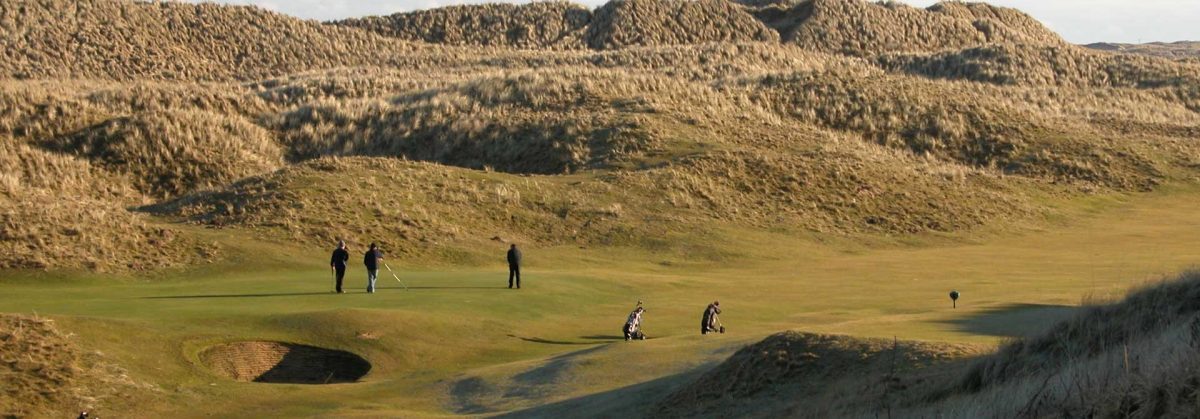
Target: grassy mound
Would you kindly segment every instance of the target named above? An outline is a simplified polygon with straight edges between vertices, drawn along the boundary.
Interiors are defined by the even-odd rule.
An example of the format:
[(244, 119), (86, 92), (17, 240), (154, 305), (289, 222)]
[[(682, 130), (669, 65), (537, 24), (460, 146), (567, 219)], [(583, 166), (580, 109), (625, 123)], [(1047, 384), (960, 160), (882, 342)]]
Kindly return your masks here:
[(1073, 46), (1023, 46), (1010, 44), (978, 47), (958, 51), (929, 54), (887, 54), (877, 57), (876, 61), (884, 68), (937, 78), (967, 80), (1006, 85), (1039, 85), (1081, 87), (1156, 88), (1165, 87), (1194, 86), (1200, 83), (1200, 66), (1157, 58), (1132, 55), (1120, 55), (1095, 52)]
[(341, 155), (402, 156), (409, 159), (438, 162), (455, 166), (523, 173), (560, 173), (603, 164), (628, 157), (647, 146), (645, 139), (638, 135), (636, 122), (622, 118), (604, 99), (616, 100), (650, 96), (643, 79), (618, 73), (547, 72), (482, 78), (392, 98), (388, 100), (324, 101), (297, 108), (286, 114), (276, 127), (296, 159), (303, 159), (332, 154)]
[(838, 72), (823, 71), (761, 77), (753, 89), (759, 102), (786, 117), (831, 128), (858, 132), (877, 143), (974, 167), (994, 168), (1012, 174), (1125, 189), (1148, 189), (1160, 181), (1162, 175), (1154, 163), (1153, 153), (1125, 139), (1093, 134), (1097, 129), (1089, 126), (1097, 115), (1109, 113), (1114, 120), (1144, 122), (1169, 122), (1192, 126), (1197, 116), (1177, 103), (1159, 109), (1166, 113), (1159, 115), (1146, 115), (1151, 103), (1165, 103), (1154, 95), (1119, 92), (1113, 96), (1090, 96), (1092, 103), (1061, 95), (1059, 91), (1002, 89), (965, 84), (939, 83), (921, 79), (889, 76), (866, 71)]
[(610, 49), (631, 46), (690, 44), (713, 42), (778, 42), (776, 34), (738, 6), (726, 0), (614, 0), (597, 9), (587, 30), (586, 41), (588, 46), (595, 49)]
[(139, 201), (140, 195), (125, 177), (111, 174), (77, 158), (56, 154), (4, 139), (0, 145), (0, 201), (5, 209), (0, 216), (0, 268), (43, 269), (51, 267), (111, 271), (158, 269), (196, 262), (212, 255), (215, 250), (182, 236), (174, 229), (153, 224), (143, 215), (130, 212), (119, 203)]
[(1136, 291), (1120, 302), (1086, 308), (1075, 318), (1052, 327), (1042, 335), (1015, 342), (979, 362), (968, 371), (955, 391), (944, 403), (962, 409), (972, 401), (990, 401), (993, 411), (1026, 412), (1031, 416), (1066, 416), (1091, 415), (1103, 417), (1186, 417), (1192, 415), (1200, 401), (1200, 381), (1194, 376), (1200, 362), (1197, 350), (1200, 344), (1200, 273), (1190, 272), (1176, 279)]
[(48, 141), (46, 146), (54, 150), (86, 158), (114, 172), (128, 175), (138, 189), (150, 196), (167, 197), (224, 184), (243, 177), (275, 170), (282, 162), (282, 154), (271, 134), (262, 128), (238, 118), (231, 118), (201, 111), (172, 111), (163, 112), (144, 112), (131, 117), (115, 119), (71, 135)]
[(1071, 319), (1052, 326), (1041, 334), (1005, 345), (998, 352), (970, 361), (948, 363), (942, 362), (980, 353), (975, 347), (813, 335), (790, 332), (773, 336), (739, 351), (718, 367), (659, 402), (658, 415), (678, 417), (741, 415), (805, 417), (863, 417), (892, 415), (908, 417), (1191, 417), (1200, 401), (1200, 382), (1195, 372), (1200, 366), (1200, 275), (1192, 271), (1173, 280), (1136, 291), (1120, 302), (1083, 308)]
[(1061, 45), (1065, 42), (1034, 19), (1016, 10), (981, 4), (966, 4), (955, 2), (940, 3), (927, 9), (918, 9), (896, 2), (874, 3), (858, 0), (812, 0), (799, 2), (775, 2), (750, 6), (756, 16), (778, 32), (783, 42), (795, 44), (807, 49), (858, 56), (868, 56), (888, 52), (925, 52), (972, 47), (993, 43), (1008, 43), (1038, 45)]
[(915, 342), (905, 342), (792, 332), (787, 332), (774, 335), (738, 351), (727, 360), (692, 383), (682, 387), (658, 403), (653, 417), (726, 417), (732, 415), (807, 417), (848, 417), (838, 413), (860, 406), (863, 400), (887, 400), (889, 392), (896, 386), (911, 385), (913, 380), (899, 378), (919, 370), (977, 353), (980, 349), (972, 346)]
[(0, 4), (0, 49), (16, 54), (0, 62), (0, 74), (16, 78), (74, 78), (222, 80), (259, 78), (316, 68), (387, 63), (399, 54), (412, 49), (404, 43), (364, 31), (335, 27), (288, 17), (256, 8), (170, 2), (157, 3), (97, 0), (49, 0)]
[(83, 411), (102, 407), (107, 399), (123, 392), (131, 391), (136, 384), (129, 380), (122, 371), (106, 363), (98, 354), (84, 351), (67, 335), (59, 331), (52, 320), (22, 315), (0, 314), (0, 379), (6, 384), (0, 391), (0, 417), (69, 417)]
[(1143, 44), (1131, 44), (1111, 43), (1103, 42), (1084, 45), (1084, 47), (1097, 50), (1143, 55), (1176, 59), (1181, 59), (1196, 58), (1200, 57), (1200, 42), (1192, 41), (1179, 41), (1171, 43), (1155, 42)]
[(366, 29), (386, 36), (409, 40), (454, 45), (501, 46), (522, 48), (575, 49), (583, 47), (582, 34), (591, 18), (591, 11), (581, 6), (566, 2), (537, 2), (522, 5), (506, 4), (494, 4), (454, 6), (375, 17), (341, 20), (333, 24)]

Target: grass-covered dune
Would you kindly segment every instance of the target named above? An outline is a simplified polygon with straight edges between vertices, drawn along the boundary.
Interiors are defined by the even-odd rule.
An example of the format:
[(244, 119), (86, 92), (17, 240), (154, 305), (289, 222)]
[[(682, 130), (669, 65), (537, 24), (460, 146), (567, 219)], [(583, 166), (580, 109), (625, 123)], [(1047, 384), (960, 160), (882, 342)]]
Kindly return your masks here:
[[(1105, 297), (1196, 264), (1200, 170), (1200, 65), (1192, 60), (1118, 54), (1070, 45), (1027, 14), (984, 4), (944, 3), (925, 9), (855, 0), (743, 1), (615, 0), (594, 10), (568, 3), (460, 6), (336, 22), (305, 21), (251, 7), (115, 0), (0, 2), (0, 314), (1, 416), (67, 416), (92, 408), (99, 417), (412, 417), (472, 415), (515, 417), (713, 415), (873, 416), (888, 411), (916, 416), (979, 414), (990, 402), (1006, 415), (1169, 414), (1194, 405), (1188, 376), (1158, 372), (1191, 359), (1161, 340), (1185, 335), (1190, 278), (1078, 318), (1040, 338), (1028, 336), (1078, 310), (1081, 300)], [(402, 286), (385, 270), (379, 294), (366, 295), (358, 259), (369, 242), (381, 244)], [(333, 295), (327, 253), (342, 238), (353, 252), (347, 295)], [(621, 321), (638, 300), (646, 302), (648, 341), (625, 343), (617, 337)], [(694, 332), (701, 308), (720, 298), (730, 334), (700, 337)], [(506, 289), (503, 254), (511, 243), (524, 248), (526, 281), (520, 291)], [(1148, 354), (1111, 368), (1118, 346)], [(1092, 400), (1057, 383), (1070, 383), (1106, 397)], [(951, 288), (965, 295), (956, 309), (945, 298)], [(1084, 371), (1124, 372), (1116, 378), (1079, 375)], [(999, 341), (1026, 336), (990, 355)], [(1147, 312), (1173, 312), (1157, 323)]]

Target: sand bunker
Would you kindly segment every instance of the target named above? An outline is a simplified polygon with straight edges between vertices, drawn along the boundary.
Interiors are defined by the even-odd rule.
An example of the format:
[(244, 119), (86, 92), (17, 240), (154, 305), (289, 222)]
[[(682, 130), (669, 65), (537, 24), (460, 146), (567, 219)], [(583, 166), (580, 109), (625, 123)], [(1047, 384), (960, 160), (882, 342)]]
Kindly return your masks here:
[(360, 356), (344, 351), (287, 343), (264, 341), (246, 341), (219, 345), (207, 349), (200, 354), (201, 361), (217, 374), (237, 380), (265, 383), (326, 384), (355, 382), (368, 373), (372, 365)]

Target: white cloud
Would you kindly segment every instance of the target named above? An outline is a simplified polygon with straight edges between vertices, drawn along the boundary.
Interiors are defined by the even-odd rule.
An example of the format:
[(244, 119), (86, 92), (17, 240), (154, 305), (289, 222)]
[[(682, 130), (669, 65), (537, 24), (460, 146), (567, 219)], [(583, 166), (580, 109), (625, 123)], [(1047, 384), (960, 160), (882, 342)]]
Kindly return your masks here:
[[(1104, 41), (1119, 42), (1137, 42), (1191, 40), (1200, 40), (1200, 0), (992, 0), (993, 4), (1021, 9), (1043, 21), (1070, 41), (1080, 43)], [(307, 19), (330, 20), (361, 16), (378, 15), (457, 4), (489, 2), (485, 0), (206, 0), (220, 3), (249, 4)], [(911, 4), (922, 7), (934, 4), (935, 0), (907, 0)], [(581, 2), (592, 7), (600, 5), (604, 0), (593, 0)], [(185, 0), (195, 2), (201, 0)]]

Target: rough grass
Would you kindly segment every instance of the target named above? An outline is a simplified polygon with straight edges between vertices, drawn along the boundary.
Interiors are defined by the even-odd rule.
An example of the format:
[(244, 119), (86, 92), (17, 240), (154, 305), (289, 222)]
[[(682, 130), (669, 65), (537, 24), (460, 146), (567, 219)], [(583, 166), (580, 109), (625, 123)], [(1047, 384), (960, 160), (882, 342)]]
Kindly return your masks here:
[(689, 44), (712, 42), (743, 42), (748, 41), (777, 42), (779, 36), (732, 2), (724, 0), (614, 0), (597, 9), (585, 35), (587, 44), (593, 49), (609, 49), (630, 46)]
[(43, 269), (84, 269), (96, 271), (153, 270), (199, 262), (214, 256), (215, 249), (178, 234), (175, 229), (152, 222), (144, 215), (128, 211), (121, 203), (140, 201), (140, 194), (132, 188), (127, 178), (109, 173), (82, 160), (49, 152), (0, 138), (0, 204), (0, 249), (6, 256), (0, 259), (2, 268)]
[(1126, 53), (1178, 59), (1192, 59), (1200, 57), (1200, 42), (1194, 41), (1179, 41), (1169, 43), (1159, 42), (1155, 42), (1143, 44), (1132, 44), (1110, 43), (1104, 42), (1085, 45), (1085, 47), (1096, 50)]
[(1023, 44), (998, 44), (953, 51), (928, 54), (880, 54), (875, 61), (883, 68), (936, 78), (957, 79), (1008, 85), (1039, 85), (1081, 87), (1122, 87), (1142, 89), (1193, 86), (1200, 82), (1200, 66), (1145, 56), (1110, 54), (1067, 45), (1043, 46)]
[(9, 54), (0, 64), (0, 73), (13, 78), (77, 78), (225, 80), (264, 77), (294, 72), (321, 66), (379, 64), (395, 61), (395, 57), (413, 48), (404, 43), (367, 32), (335, 27), (292, 18), (251, 7), (235, 7), (212, 4), (187, 4), (172, 2), (143, 2), (96, 0), (50, 0), (34, 2), (6, 3), (0, 6), (0, 49)]
[(781, 417), (862, 417), (894, 415), (898, 417), (1192, 417), (1200, 401), (1200, 381), (1194, 376), (1200, 361), (1195, 352), (1200, 343), (1200, 276), (1193, 272), (1133, 292), (1121, 301), (1082, 308), (1071, 319), (1048, 327), (1045, 332), (1006, 344), (993, 354), (983, 355), (980, 347), (803, 334), (791, 332), (775, 335), (743, 349), (690, 384), (683, 386), (658, 404), (657, 415), (680, 417), (739, 415)]
[(0, 393), (0, 417), (30, 417), (75, 416), (78, 412), (107, 407), (109, 399), (138, 390), (150, 390), (130, 380), (124, 371), (112, 365), (98, 352), (81, 349), (72, 335), (61, 332), (52, 320), (35, 316), (0, 314), (0, 378), (5, 384)]
[(926, 9), (919, 9), (896, 2), (868, 2), (856, 0), (810, 0), (794, 2), (775, 2), (751, 7), (756, 15), (780, 33), (781, 40), (811, 50), (860, 56), (868, 56), (889, 52), (924, 52), (963, 48), (994, 43), (1010, 43), (1036, 45), (1059, 45), (1064, 43), (1058, 36), (1031, 17), (1016, 10), (977, 3), (943, 2)]
[(374, 17), (367, 17), (337, 21), (332, 24), (366, 29), (386, 36), (415, 41), (453, 45), (502, 46), (521, 48), (552, 49), (576, 49), (584, 47), (583, 34), (592, 17), (591, 11), (580, 5), (559, 1), (548, 1), (520, 5), (508, 4), (491, 4), (454, 6)]
[(48, 140), (43, 146), (53, 150), (78, 155), (114, 172), (127, 175), (139, 190), (149, 196), (168, 197), (224, 184), (244, 177), (277, 169), (282, 163), (282, 152), (269, 132), (240, 118), (233, 118), (201, 111), (142, 112), (133, 117), (115, 118), (71, 135)]
[(1056, 415), (1066, 416), (1093, 415), (1105, 417), (1189, 417), (1200, 403), (1200, 382), (1194, 375), (1200, 360), (1195, 354), (1200, 342), (1200, 275), (1191, 271), (1177, 278), (1133, 292), (1122, 301), (1088, 308), (1072, 320), (1055, 325), (1041, 335), (1009, 344), (997, 353), (978, 362), (963, 377), (957, 394), (950, 397), (950, 404), (962, 406), (961, 399), (987, 399), (1004, 393), (1009, 400), (993, 404), (994, 408), (1020, 412), (1033, 416)]
[[(28, 30), (45, 37), (6, 36), (20, 56), (6, 64), (45, 72), (0, 82), (0, 134), (14, 150), (77, 172), (27, 169), (3, 180), (10, 188), (40, 188), (38, 193), (11, 193), (8, 266), (73, 267), (98, 265), (100, 251), (118, 255), (104, 268), (140, 266), (135, 248), (165, 237), (182, 244), (191, 238), (157, 232), (172, 229), (128, 208), (145, 208), (208, 225), (271, 231), (273, 236), (312, 244), (381, 228), (433, 261), (464, 261), (492, 237), (546, 244), (627, 245), (649, 249), (666, 249), (659, 225), (683, 229), (713, 226), (843, 234), (908, 234), (964, 231), (1010, 220), (1036, 220), (1047, 208), (1032, 197), (1067, 193), (1148, 190), (1194, 169), (1200, 95), (1184, 64), (1149, 58), (1114, 58), (1065, 47), (1022, 13), (979, 5), (946, 4), (926, 10), (839, 0), (780, 5), (636, 0), (611, 3), (592, 15), (583, 36), (606, 49), (517, 50), (463, 37), (464, 47), (415, 46), (359, 29), (304, 22), (248, 8), (174, 3), (48, 2), (7, 7), (10, 34)], [(940, 37), (965, 20), (1007, 27), (983, 46), (965, 34), (952, 46), (999, 52), (969, 59), (904, 37), (926, 37), (887, 29), (899, 37), (883, 41), (837, 26), (859, 13), (878, 15), (883, 28), (925, 26)], [(450, 25), (479, 36), (524, 25), (533, 16), (577, 10), (564, 2), (524, 6), (479, 6), (493, 18), (462, 21), (472, 6), (402, 16), (412, 27)], [(828, 23), (842, 31), (831, 35), (867, 45), (859, 53), (774, 40), (784, 29), (761, 12), (772, 7), (789, 7), (800, 28)], [(67, 23), (44, 19), (65, 12), (85, 33), (119, 31), (98, 21), (137, 23), (141, 29), (79, 51), (60, 44)], [(210, 259), (212, 249), (180, 245), (162, 267)], [(88, 232), (68, 259), (32, 257), (61, 251), (54, 244), (77, 231)], [(170, 47), (191, 53), (172, 60), (155, 59), (154, 51)], [(241, 51), (249, 57), (232, 64), (212, 51)], [(91, 184), (120, 185), (120, 193), (94, 194)], [(934, 61), (922, 66), (889, 62), (921, 56)], [(264, 36), (281, 43), (271, 51), (254, 49)], [(54, 61), (52, 51), (68, 51), (74, 63)], [(904, 51), (879, 47), (894, 42), (918, 46)], [(75, 192), (85, 192), (78, 202), (52, 202)], [(88, 223), (61, 233), (52, 223)], [(531, 44), (559, 30), (551, 24)], [(495, 24), (487, 33), (467, 29)]]

